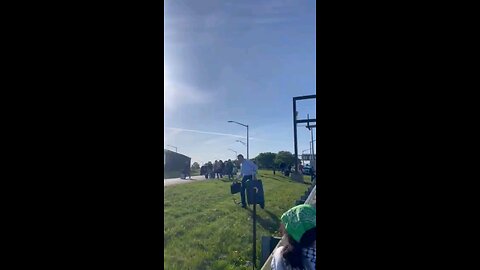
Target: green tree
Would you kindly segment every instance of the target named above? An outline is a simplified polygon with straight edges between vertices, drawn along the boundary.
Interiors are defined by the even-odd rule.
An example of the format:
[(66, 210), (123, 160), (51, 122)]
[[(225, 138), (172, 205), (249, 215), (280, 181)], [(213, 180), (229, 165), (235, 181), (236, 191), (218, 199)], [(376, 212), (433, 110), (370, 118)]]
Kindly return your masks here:
[(259, 168), (264, 169), (272, 169), (275, 164), (276, 153), (267, 152), (265, 153), (261, 153), (254, 159), (257, 161), (258, 165)]
[(194, 162), (191, 167), (191, 169), (197, 170), (200, 169), (200, 165), (196, 162)]
[(288, 151), (281, 151), (277, 153), (275, 160), (275, 164), (277, 167), (280, 166), (281, 163), (285, 163), (286, 166), (294, 165), (295, 159), (294, 154)]

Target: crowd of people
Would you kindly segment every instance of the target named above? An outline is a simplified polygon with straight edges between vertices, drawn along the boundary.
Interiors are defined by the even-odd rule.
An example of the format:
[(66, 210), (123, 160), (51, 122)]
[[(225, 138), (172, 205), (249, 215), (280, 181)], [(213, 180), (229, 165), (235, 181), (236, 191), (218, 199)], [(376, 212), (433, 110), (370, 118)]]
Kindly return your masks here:
[[(282, 162), (279, 166), (280, 172), (281, 170), (282, 175), (287, 176), (289, 176), (292, 170), (292, 165), (287, 166), (286, 164)], [(276, 169), (274, 166), (274, 169), (273, 174), (275, 174)]]
[(228, 160), (224, 162), (221, 160), (215, 160), (213, 163), (210, 161), (200, 167), (200, 175), (204, 175), (206, 179), (212, 179), (216, 178), (219, 179), (225, 177), (223, 176), (228, 176), (228, 180), (233, 180), (234, 176), (237, 172), (239, 168), (231, 159)]

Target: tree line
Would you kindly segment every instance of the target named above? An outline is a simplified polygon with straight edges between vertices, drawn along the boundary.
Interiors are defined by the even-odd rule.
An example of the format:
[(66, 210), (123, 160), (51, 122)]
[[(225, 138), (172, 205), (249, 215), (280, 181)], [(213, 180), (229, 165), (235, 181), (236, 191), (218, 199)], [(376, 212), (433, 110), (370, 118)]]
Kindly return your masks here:
[[(260, 169), (271, 169), (275, 168), (278, 169), (283, 162), (286, 167), (294, 166), (295, 160), (295, 155), (288, 151), (279, 151), (278, 153), (274, 153), (270, 152), (261, 153), (252, 159), (257, 165)], [(196, 162), (193, 162), (191, 168), (196, 170), (200, 169), (200, 165)], [(301, 162), (299, 158), (299, 165)]]
[[(257, 165), (260, 169), (268, 169), (279, 168), (280, 164), (284, 163), (288, 169), (289, 166), (294, 166), (295, 160), (295, 155), (288, 151), (279, 151), (278, 153), (274, 153), (270, 152), (261, 153), (256, 157), (253, 160)], [(300, 163), (300, 159), (298, 162)]]

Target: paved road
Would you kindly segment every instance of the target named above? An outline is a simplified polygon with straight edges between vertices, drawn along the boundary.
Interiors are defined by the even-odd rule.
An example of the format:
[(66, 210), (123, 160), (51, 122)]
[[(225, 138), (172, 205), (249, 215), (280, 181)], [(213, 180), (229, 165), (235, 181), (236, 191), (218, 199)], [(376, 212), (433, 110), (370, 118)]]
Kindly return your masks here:
[(207, 180), (204, 176), (193, 176), (191, 178), (193, 179), (189, 180), (187, 177), (187, 179), (175, 178), (164, 179), (164, 187), (179, 184), (183, 184), (190, 183), (198, 181)]

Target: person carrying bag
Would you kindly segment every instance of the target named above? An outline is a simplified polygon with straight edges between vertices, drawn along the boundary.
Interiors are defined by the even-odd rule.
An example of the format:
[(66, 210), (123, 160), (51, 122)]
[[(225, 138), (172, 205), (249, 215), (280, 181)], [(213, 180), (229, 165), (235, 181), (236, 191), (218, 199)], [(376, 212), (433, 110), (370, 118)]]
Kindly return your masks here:
[(250, 181), (256, 180), (256, 175), (258, 168), (256, 164), (249, 160), (245, 159), (244, 158), (242, 154), (241, 154), (237, 156), (238, 160), (238, 161), (241, 165), (241, 174), (242, 180), (240, 193), (241, 197), (241, 200), (242, 208), (247, 208), (247, 204), (245, 196), (245, 191), (247, 188), (247, 182)]

